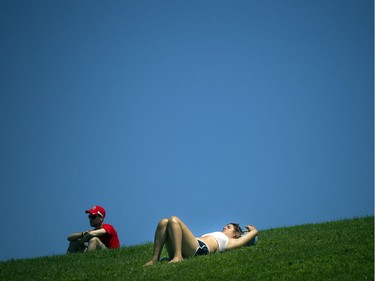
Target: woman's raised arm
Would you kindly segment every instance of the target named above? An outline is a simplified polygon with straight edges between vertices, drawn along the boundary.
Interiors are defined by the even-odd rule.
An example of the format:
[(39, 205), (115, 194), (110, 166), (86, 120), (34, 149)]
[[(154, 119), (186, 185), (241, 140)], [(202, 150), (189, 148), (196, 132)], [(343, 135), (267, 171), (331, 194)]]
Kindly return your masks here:
[(256, 229), (254, 225), (246, 225), (245, 227), (248, 231), (248, 233), (244, 235), (237, 239), (230, 239), (227, 248), (227, 250), (235, 249), (243, 246), (247, 244), (258, 234), (258, 230)]

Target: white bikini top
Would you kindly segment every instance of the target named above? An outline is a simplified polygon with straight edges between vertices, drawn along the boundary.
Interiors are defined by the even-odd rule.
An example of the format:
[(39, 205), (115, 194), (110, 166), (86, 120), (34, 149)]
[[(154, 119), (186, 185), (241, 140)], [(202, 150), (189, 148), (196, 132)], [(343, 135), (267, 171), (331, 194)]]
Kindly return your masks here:
[(202, 235), (202, 237), (207, 236), (213, 236), (216, 240), (218, 243), (218, 251), (223, 252), (226, 248), (228, 244), (229, 240), (229, 238), (222, 232), (213, 232), (211, 233), (210, 233)]

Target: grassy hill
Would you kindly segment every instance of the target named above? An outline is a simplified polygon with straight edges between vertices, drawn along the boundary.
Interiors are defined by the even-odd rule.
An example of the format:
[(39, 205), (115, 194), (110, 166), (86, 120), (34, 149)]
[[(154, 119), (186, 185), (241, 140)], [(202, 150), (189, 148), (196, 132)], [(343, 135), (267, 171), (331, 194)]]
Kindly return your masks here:
[(374, 280), (374, 216), (315, 224), (310, 224), (291, 227), (278, 228), (260, 231), (258, 243), (254, 246), (247, 247), (224, 253), (190, 258), (181, 263), (173, 265), (161, 262), (154, 266), (144, 268), (143, 264), (150, 258), (152, 251), (152, 243), (113, 250), (65, 256), (66, 255), (18, 260), (12, 260), (0, 263), (0, 280), (152, 280), (179, 280), (183, 281), (194, 280), (320, 280), (348, 280), (353, 281)]

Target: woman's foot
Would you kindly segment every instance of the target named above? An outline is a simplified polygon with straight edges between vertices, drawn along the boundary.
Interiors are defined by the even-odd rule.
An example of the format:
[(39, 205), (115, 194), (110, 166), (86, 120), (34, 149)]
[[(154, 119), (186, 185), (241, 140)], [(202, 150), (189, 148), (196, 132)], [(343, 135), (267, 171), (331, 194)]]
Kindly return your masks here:
[(183, 258), (181, 257), (174, 257), (173, 259), (168, 262), (171, 263), (177, 263), (183, 261)]
[(143, 265), (146, 266), (150, 266), (156, 263), (158, 261), (154, 260), (150, 260), (150, 261)]

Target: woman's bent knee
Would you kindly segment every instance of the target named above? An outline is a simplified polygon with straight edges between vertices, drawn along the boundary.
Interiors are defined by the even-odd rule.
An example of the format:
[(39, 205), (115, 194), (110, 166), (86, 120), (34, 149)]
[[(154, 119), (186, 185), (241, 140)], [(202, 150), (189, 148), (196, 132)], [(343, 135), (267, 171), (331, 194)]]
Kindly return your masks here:
[(168, 221), (174, 223), (179, 223), (181, 220), (176, 216), (171, 216)]
[(166, 227), (168, 223), (168, 219), (164, 218), (163, 219), (159, 221), (158, 225), (159, 229), (161, 227)]

